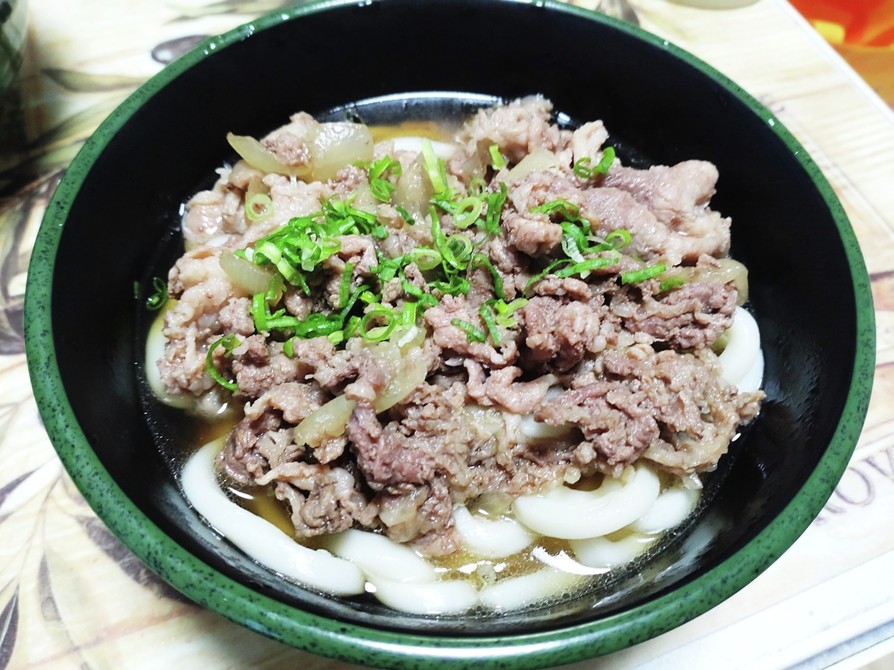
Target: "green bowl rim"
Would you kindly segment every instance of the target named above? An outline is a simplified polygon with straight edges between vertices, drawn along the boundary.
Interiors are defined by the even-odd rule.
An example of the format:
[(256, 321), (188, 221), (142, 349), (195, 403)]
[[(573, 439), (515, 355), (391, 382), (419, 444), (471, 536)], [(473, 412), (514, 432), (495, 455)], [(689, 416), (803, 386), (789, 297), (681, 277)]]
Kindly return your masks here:
[(831, 186), (802, 146), (763, 105), (711, 66), (668, 41), (631, 25), (555, 0), (512, 0), (606, 24), (659, 48), (694, 67), (738, 97), (787, 145), (814, 183), (829, 208), (843, 242), (854, 285), (857, 348), (849, 393), (833, 438), (813, 473), (784, 510), (757, 536), (720, 565), (672, 592), (626, 611), (562, 629), (500, 637), (443, 637), (382, 630), (339, 621), (308, 613), (258, 593), (216, 571), (178, 545), (142, 513), (111, 478), (94, 453), (67, 400), (55, 355), (51, 311), (55, 256), (70, 205), (107, 143), (141, 105), (176, 77), (215, 52), (274, 25), (333, 8), (374, 4), (383, 1), (323, 0), (274, 12), (207, 40), (151, 78), (109, 115), (80, 151), (53, 195), (36, 239), (28, 276), (25, 303), (26, 352), (35, 397), (50, 438), (71, 477), (95, 512), (122, 541), (158, 575), (199, 604), (268, 637), (317, 654), (368, 665), (409, 668), (440, 662), (484, 668), (530, 668), (569, 663), (629, 647), (680, 625), (710, 609), (748, 584), (791, 546), (821, 510), (845, 470), (861, 432), (874, 376), (875, 346), (874, 313), (869, 279), (856, 236)]

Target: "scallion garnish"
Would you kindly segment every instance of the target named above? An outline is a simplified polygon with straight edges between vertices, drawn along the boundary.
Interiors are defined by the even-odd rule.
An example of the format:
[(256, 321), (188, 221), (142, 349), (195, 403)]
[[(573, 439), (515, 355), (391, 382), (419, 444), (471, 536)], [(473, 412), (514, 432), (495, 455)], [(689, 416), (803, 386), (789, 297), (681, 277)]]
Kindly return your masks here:
[(495, 346), (501, 346), (502, 342), (502, 339), (496, 324), (494, 314), (491, 308), (488, 304), (482, 304), (479, 308), (479, 315), (482, 319), (486, 327), (491, 340)]
[(592, 161), (589, 157), (584, 157), (578, 160), (574, 163), (573, 170), (574, 174), (583, 179), (592, 179), (607, 174), (615, 159), (616, 155), (613, 147), (606, 147), (599, 162), (594, 167), (590, 165)]
[(495, 322), (503, 328), (511, 328), (517, 326), (517, 319), (512, 315), (527, 304), (528, 300), (524, 298), (518, 298), (508, 303), (501, 299), (488, 301), (493, 307), (496, 312)]
[(400, 176), (402, 169), (400, 163), (390, 157), (386, 156), (373, 162), (368, 168), (370, 191), (375, 198), (383, 202), (388, 202), (395, 187), (389, 179), (389, 176)]
[(339, 288), (339, 295), (338, 308), (342, 310), (347, 303), (350, 294), (350, 289), (354, 267), (353, 263), (346, 262), (344, 266), (343, 272)]
[(431, 183), (433, 190), (435, 196), (444, 196), (448, 190), (446, 171), (446, 165), (436, 155), (431, 141), (427, 139), (422, 139), (422, 147), (423, 164), (427, 175)]
[[(391, 334), (399, 322), (399, 318), (392, 309), (378, 308), (370, 311), (363, 315), (360, 321), (358, 329), (358, 335), (364, 339), (371, 342), (378, 342), (387, 339)], [(374, 325), (374, 323), (384, 321), (384, 325)]]
[[(153, 293), (146, 298), (145, 303), (146, 310), (154, 311), (158, 311), (165, 305), (168, 299), (168, 293), (167, 284), (161, 277), (154, 277), (152, 281)], [(136, 284), (137, 290), (140, 286)]]
[(214, 381), (227, 390), (234, 391), (238, 391), (238, 385), (236, 381), (227, 380), (217, 369), (214, 363), (214, 353), (218, 348), (223, 347), (225, 351), (225, 356), (230, 357), (232, 352), (241, 342), (232, 332), (214, 341), (209, 347), (206, 354), (205, 365), (205, 369), (207, 373)]
[(246, 200), (245, 207), (245, 214), (248, 219), (253, 222), (257, 222), (265, 220), (273, 215), (273, 202), (269, 195), (265, 193), (260, 192), (251, 194)]
[(667, 270), (665, 263), (657, 263), (657, 264), (646, 267), (639, 270), (629, 271), (620, 274), (621, 284), (629, 284), (638, 283), (658, 276)]
[(681, 276), (672, 276), (661, 279), (659, 288), (660, 292), (666, 292), (680, 287), (686, 284), (686, 279)]
[(472, 255), (471, 262), (472, 266), (484, 266), (490, 274), (492, 279), (494, 294), (500, 299), (504, 299), (505, 295), (503, 287), (503, 279), (490, 260), (487, 256), (481, 253), (476, 253)]
[(457, 318), (453, 318), (450, 323), (464, 332), (469, 340), (475, 342), (485, 342), (487, 338), (487, 334), (479, 328), (464, 320)]
[(414, 218), (410, 215), (406, 209), (396, 204), (395, 209), (405, 222), (409, 225), (415, 225), (416, 222)]
[(491, 144), (489, 147), (489, 151), (493, 168), (498, 171), (506, 168), (507, 164), (505, 159), (501, 153), (497, 144)]
[(480, 197), (474, 196), (470, 196), (457, 202), (452, 209), (453, 221), (455, 227), (462, 229), (468, 228), (478, 220), (485, 206), (485, 202)]

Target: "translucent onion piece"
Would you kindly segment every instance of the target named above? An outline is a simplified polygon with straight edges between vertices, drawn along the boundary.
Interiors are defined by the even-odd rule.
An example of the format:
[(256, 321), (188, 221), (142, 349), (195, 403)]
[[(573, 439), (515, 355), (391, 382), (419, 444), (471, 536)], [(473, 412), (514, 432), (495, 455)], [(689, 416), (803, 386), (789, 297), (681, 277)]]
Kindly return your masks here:
[(285, 576), (298, 580), (303, 584), (336, 595), (354, 595), (364, 592), (365, 580), (361, 570), (350, 562), (336, 557), (324, 550), (312, 550), (297, 543), (273, 524), (230, 501), (218, 485), (214, 469), (214, 460), (225, 439), (221, 439), (205, 445), (188, 460), (181, 474), (181, 483), (187, 499), (209, 524), (240, 549), (263, 565)]
[(628, 563), (638, 556), (656, 541), (656, 538), (637, 533), (630, 533), (616, 540), (603, 537), (597, 537), (572, 541), (571, 546), (578, 561), (584, 565), (593, 568), (602, 568), (607, 569)]
[(176, 304), (176, 300), (169, 299), (154, 320), (147, 334), (145, 358), (145, 373), (148, 385), (156, 398), (164, 404), (173, 407), (183, 409), (193, 406), (194, 398), (183, 395), (175, 395), (168, 392), (162, 380), (158, 366), (158, 362), (164, 355), (164, 351), (167, 341), (163, 333), (165, 313)]
[(646, 514), (632, 524), (630, 528), (635, 531), (645, 534), (657, 534), (679, 525), (686, 519), (693, 510), (700, 497), (700, 490), (687, 488), (681, 484), (670, 488), (660, 494), (651, 508)]
[(237, 256), (231, 251), (223, 251), (220, 256), (220, 265), (232, 283), (249, 294), (266, 293), (274, 274), (265, 270), (252, 262)]
[(493, 520), (484, 518), (478, 515), (472, 515), (466, 507), (458, 506), (452, 511), (456, 529), (462, 539), (464, 549), (474, 556), (481, 558), (501, 558), (515, 553), (530, 545), (535, 537), (516, 521), (509, 519), (499, 519)]
[(481, 604), (493, 610), (502, 611), (516, 609), (551, 596), (556, 596), (580, 583), (581, 577), (550, 568), (530, 574), (502, 580), (493, 585), (483, 588), (479, 593)]
[(635, 521), (649, 510), (659, 495), (660, 485), (658, 476), (648, 466), (636, 465), (632, 476), (625, 482), (618, 479), (606, 479), (598, 489), (591, 491), (574, 490), (564, 486), (559, 486), (545, 493), (519, 497), (513, 505), (516, 518), (527, 527), (542, 535), (564, 539), (581, 539), (600, 536), (614, 532)]
[(406, 168), (399, 177), (392, 195), (392, 201), (398, 206), (402, 207), (412, 214), (418, 216), (426, 211), (433, 192), (430, 181), (426, 175), (421, 155)]
[(350, 561), (359, 567), (370, 579), (379, 578), (396, 582), (411, 582), (422, 583), (436, 581), (437, 574), (433, 566), (408, 547), (393, 541), (382, 535), (361, 530), (351, 529), (328, 537), (325, 542), (325, 547), (334, 554)]
[[(748, 311), (741, 307), (736, 307), (733, 323), (729, 331), (727, 343), (723, 351), (719, 356), (719, 362), (721, 369), (721, 376), (729, 383), (737, 386), (740, 391), (752, 391), (760, 387), (763, 369), (763, 360), (761, 350), (759, 328), (754, 318)], [(746, 375), (748, 383), (746, 387)]]
[[(422, 349), (417, 347), (402, 353), (400, 348), (392, 342), (384, 342), (371, 345), (374, 356), (378, 357), (383, 368), (395, 371), (389, 382), (372, 404), (378, 413), (388, 409), (408, 396), (425, 380), (428, 370), (427, 362)], [(342, 395), (334, 398), (311, 413), (294, 430), (295, 443), (318, 447), (325, 439), (342, 435), (357, 403)]]
[(311, 131), (308, 141), (313, 179), (325, 181), (334, 177), (340, 169), (358, 162), (370, 162), (373, 158), (373, 140), (369, 130), (364, 124), (340, 123), (322, 123)]
[(231, 133), (227, 133), (227, 140), (231, 147), (251, 166), (265, 173), (273, 173), (304, 178), (310, 176), (310, 169), (307, 165), (293, 166), (284, 164), (258, 140), (249, 136), (242, 136)]
[(293, 436), (296, 444), (318, 447), (328, 438), (336, 437), (343, 434), (356, 404), (354, 400), (347, 399), (343, 394), (329, 401), (311, 413), (294, 429)]
[(424, 583), (399, 582), (378, 578), (369, 580), (375, 588), (373, 595), (384, 604), (397, 610), (417, 614), (446, 614), (463, 612), (475, 606), (478, 602), (478, 592), (470, 582), (463, 580), (439, 581)]
[[(424, 381), (428, 373), (428, 364), (422, 348), (415, 348), (402, 355), (396, 373), (385, 388), (374, 401), (373, 406), (377, 412), (381, 412), (393, 406), (407, 397)], [(390, 343), (382, 343), (391, 345), (399, 354), (400, 350), (394, 345)]]
[(524, 157), (521, 161), (508, 171), (503, 180), (507, 182), (519, 181), (528, 175), (534, 172), (538, 172), (561, 168), (561, 162), (556, 154), (544, 149), (537, 149)]

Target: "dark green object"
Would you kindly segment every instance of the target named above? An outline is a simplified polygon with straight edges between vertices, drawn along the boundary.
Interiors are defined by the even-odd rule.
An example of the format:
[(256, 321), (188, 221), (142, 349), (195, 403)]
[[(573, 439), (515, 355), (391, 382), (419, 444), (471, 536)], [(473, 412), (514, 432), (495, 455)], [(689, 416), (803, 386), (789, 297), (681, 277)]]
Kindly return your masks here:
[(0, 96), (1, 98), (14, 83), (22, 62), (27, 33), (27, 2), (23, 0), (0, 0)]
[[(36, 398), (53, 443), (76, 483), (102, 520), (151, 568), (190, 598), (258, 632), (312, 652), (376, 666), (429, 667), (439, 661), (475, 668), (527, 668), (567, 663), (628, 647), (691, 620), (744, 587), (785, 551), (817, 515), (844, 471), (863, 425), (874, 371), (875, 331), (869, 282), (854, 233), (820, 169), (770, 112), (715, 70), (653, 35), (596, 14), (547, 1), (530, 3), (477, 0), (374, 0), (367, 2), (324, 2), (286, 10), (202, 44), (135, 92), (88, 141), (57, 190), (36, 241), (26, 297), (27, 352)], [(750, 267), (752, 305), (763, 334), (768, 399), (760, 416), (722, 463), (711, 500), (694, 525), (659, 556), (606, 590), (624, 594), (607, 603), (598, 591), (523, 614), (430, 618), (402, 615), (371, 601), (357, 602), (310, 593), (267, 574), (208, 529), (184, 501), (158, 449), (159, 440), (174, 440), (168, 419), (140, 396), (144, 309), (133, 300), (134, 280), (146, 287), (177, 254), (178, 205), (213, 178), (213, 169), (229, 157), (226, 132), (259, 135), (281, 124), (296, 110), (376, 122), (402, 115), (464, 115), (483, 103), (541, 92), (574, 121), (604, 119), (620, 161), (640, 166), (699, 158), (717, 163), (721, 177), (714, 207), (733, 219), (734, 255)], [(368, 51), (371, 34), (402, 64), (384, 70)], [(249, 90), (278, 91), (260, 105)]]

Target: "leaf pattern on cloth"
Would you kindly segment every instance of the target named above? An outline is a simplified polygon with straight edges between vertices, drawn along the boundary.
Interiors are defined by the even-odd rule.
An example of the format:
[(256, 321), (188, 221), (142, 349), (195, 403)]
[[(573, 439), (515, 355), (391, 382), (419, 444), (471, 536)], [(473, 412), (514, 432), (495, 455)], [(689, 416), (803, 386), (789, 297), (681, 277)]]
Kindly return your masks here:
[(17, 635), (19, 619), (18, 600), (18, 587), (13, 592), (9, 600), (5, 604), (0, 612), (0, 670), (5, 670), (10, 664), (14, 649)]
[(84, 530), (86, 535), (96, 546), (117, 563), (121, 569), (131, 580), (144, 587), (152, 589), (160, 597), (164, 597), (185, 602), (191, 602), (158, 577), (115, 536), (111, 532), (102, 521), (93, 516), (81, 515), (76, 515), (75, 518)]

